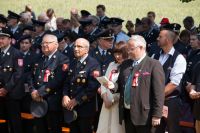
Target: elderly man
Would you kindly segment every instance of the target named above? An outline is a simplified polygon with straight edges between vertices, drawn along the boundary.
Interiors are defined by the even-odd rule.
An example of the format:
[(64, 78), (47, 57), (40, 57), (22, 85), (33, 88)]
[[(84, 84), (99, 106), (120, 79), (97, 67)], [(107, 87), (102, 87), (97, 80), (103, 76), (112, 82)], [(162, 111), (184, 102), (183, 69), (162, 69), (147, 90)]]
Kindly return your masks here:
[(97, 90), (100, 86), (96, 78), (100, 73), (100, 68), (98, 62), (93, 58), (88, 55), (89, 49), (89, 43), (86, 39), (80, 38), (75, 41), (74, 48), (74, 54), (76, 58), (70, 65), (68, 73), (68, 76), (65, 83), (63, 93), (64, 94), (63, 101), (63, 105), (66, 109), (70, 110), (74, 110), (76, 111), (78, 116), (76, 120), (70, 123), (70, 133), (92, 133), (92, 122), (95, 114), (96, 100), (96, 94)]
[[(14, 133), (21, 133), (22, 131), (21, 125), (20, 106), (20, 101), (22, 98), (24, 94), (24, 90), (21, 85), (22, 85), (21, 81), (20, 80), (22, 76), (24, 67), (22, 54), (21, 54), (19, 50), (16, 49), (11, 46), (11, 35), (12, 35), (11, 31), (7, 28), (3, 28), (1, 29), (0, 30), (0, 47), (1, 51), (0, 56), (0, 118), (2, 118), (2, 114), (4, 119), (8, 119), (11, 132)], [(2, 129), (0, 129), (3, 133)]]
[(162, 121), (160, 127), (158, 128), (158, 132), (162, 133), (166, 131), (166, 125), (169, 132), (170, 133), (180, 133), (179, 118), (180, 120), (180, 100), (179, 96), (181, 91), (179, 85), (183, 75), (185, 73), (186, 67), (186, 61), (184, 57), (177, 51), (175, 50), (173, 46), (175, 37), (175, 32), (179, 27), (179, 25), (174, 23), (175, 24), (169, 24), (165, 26), (164, 26), (159, 35), (158, 40), (158, 45), (162, 50), (158, 53), (154, 55), (153, 55), (155, 59), (158, 59), (162, 65), (165, 73), (165, 87), (163, 88), (165, 92), (165, 106), (168, 106), (169, 111), (167, 120), (162, 119)]
[(122, 63), (118, 80), (118, 84), (120, 91), (119, 111), (120, 121), (121, 124), (124, 119), (125, 123), (125, 127), (126, 133), (148, 133), (151, 131), (151, 127), (159, 125), (162, 114), (162, 110), (164, 102), (164, 73), (161, 64), (157, 61), (148, 57), (146, 54), (146, 43), (143, 37), (138, 35), (133, 35), (128, 42), (128, 51), (130, 59), (127, 60)]
[[(35, 119), (35, 123), (37, 130), (37, 132), (42, 133), (46, 133), (49, 127), (49, 132), (52, 133), (60, 133), (61, 131), (62, 109), (61, 103), (62, 99), (62, 90), (63, 80), (66, 75), (67, 69), (68, 69), (69, 61), (67, 57), (62, 54), (57, 50), (58, 46), (58, 42), (56, 36), (50, 34), (46, 34), (43, 38), (42, 43), (42, 51), (44, 55), (42, 57), (36, 64), (35, 62), (33, 74), (30, 84), (31, 92), (32, 99), (39, 102), (43, 100), (46, 100), (48, 104), (48, 111), (47, 115), (42, 118), (37, 118)], [(48, 128), (45, 126), (48, 125)]]

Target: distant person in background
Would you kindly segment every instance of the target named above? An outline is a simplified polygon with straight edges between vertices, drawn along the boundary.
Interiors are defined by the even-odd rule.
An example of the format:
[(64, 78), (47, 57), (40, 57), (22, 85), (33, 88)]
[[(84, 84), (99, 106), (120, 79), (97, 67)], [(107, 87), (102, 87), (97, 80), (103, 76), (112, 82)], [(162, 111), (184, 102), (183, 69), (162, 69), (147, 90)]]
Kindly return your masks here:
[(147, 14), (147, 17), (151, 20), (152, 26), (153, 29), (158, 30), (159, 30), (159, 26), (155, 23), (155, 19), (156, 15), (155, 12), (151, 11), (150, 10)]
[(55, 31), (57, 29), (56, 20), (56, 16), (54, 10), (51, 8), (49, 8), (46, 12), (46, 14), (49, 19), (49, 20), (46, 24), (46, 29), (51, 31)]
[(20, 15), (20, 25), (19, 23), (20, 28), (23, 28), (27, 25), (32, 25), (31, 17), (31, 13), (29, 12), (22, 12)]
[(54, 32), (56, 36), (64, 32), (63, 27), (63, 23), (62, 23), (64, 19), (63, 17), (60, 17), (56, 18), (56, 24), (57, 28)]
[(80, 31), (80, 25), (79, 21), (80, 17), (78, 13), (78, 10), (76, 8), (72, 8), (70, 12), (70, 18), (71, 28), (73, 29), (70, 29), (78, 34)]
[(194, 24), (194, 20), (192, 16), (186, 16), (188, 17), (184, 18), (183, 22), (185, 29), (191, 32), (197, 32), (197, 29), (195, 25)]
[(39, 20), (37, 21), (46, 22), (49, 20), (49, 19), (46, 14), (45, 12), (41, 12), (43, 13), (39, 14), (37, 19)]
[(182, 43), (182, 45), (183, 43), (186, 48), (186, 50), (187, 56), (189, 54), (191, 50), (190, 41), (190, 37), (191, 33), (187, 30), (182, 30), (179, 36), (180, 40)]
[(151, 19), (147, 17), (143, 17), (141, 20), (143, 28), (143, 30), (141, 34), (145, 39), (145, 40), (147, 44), (147, 50), (148, 52), (150, 48), (153, 43), (157, 41), (157, 38), (159, 34), (159, 31), (152, 27), (153, 23), (152, 25), (152, 21)]
[(88, 18), (91, 14), (89, 11), (85, 10), (81, 10), (80, 12), (81, 16), (81, 20), (82, 19)]
[(170, 24), (170, 22), (168, 18), (162, 18), (162, 20), (160, 22), (160, 29), (167, 24)]
[(96, 11), (96, 16), (98, 16), (100, 20), (100, 29), (102, 25), (102, 23), (103, 21), (107, 19), (108, 19), (108, 18), (105, 13), (106, 12), (106, 8), (105, 5), (100, 5), (102, 4), (98, 5), (97, 4)]
[(62, 23), (63, 29), (63, 31), (72, 30), (72, 28), (71, 21), (68, 19), (63, 19)]
[(135, 31), (134, 29), (134, 25), (132, 21), (130, 20), (128, 20), (126, 24), (126, 28), (128, 31), (127, 35), (128, 35), (130, 38), (132, 34), (133, 35)]
[[(20, 38), (21, 34), (21, 28), (19, 27), (20, 15), (19, 15), (16, 13), (9, 10), (8, 11), (8, 17), (7, 17), (8, 19), (8, 23), (7, 24), (9, 28), (10, 28), (13, 35), (13, 37), (16, 41)], [(13, 42), (12, 42), (13, 44), (15, 43)]]
[(114, 43), (113, 48), (115, 44), (121, 41), (127, 42), (129, 40), (129, 36), (125, 34), (122, 30), (122, 23), (125, 21), (123, 19), (115, 17), (114, 17), (110, 18), (111, 29), (114, 31), (114, 40), (113, 45)]
[(2, 14), (0, 14), (0, 29), (4, 27), (6, 27), (7, 21), (8, 21), (6, 17)]
[(30, 5), (26, 5), (25, 8), (25, 12), (30, 12), (32, 17), (30, 18), (35, 19), (36, 19), (36, 16), (33, 10), (32, 11), (32, 6)]
[(136, 18), (135, 25), (135, 33), (133, 34), (137, 35), (136, 34), (140, 35), (143, 30), (143, 28), (142, 21), (138, 18)]

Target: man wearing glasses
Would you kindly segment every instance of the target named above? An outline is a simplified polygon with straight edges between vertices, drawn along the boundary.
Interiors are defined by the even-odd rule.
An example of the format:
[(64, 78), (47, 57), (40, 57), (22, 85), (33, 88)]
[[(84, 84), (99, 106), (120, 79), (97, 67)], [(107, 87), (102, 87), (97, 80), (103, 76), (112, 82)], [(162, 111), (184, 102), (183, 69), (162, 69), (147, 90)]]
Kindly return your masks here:
[(89, 43), (86, 39), (80, 38), (75, 41), (74, 48), (74, 54), (76, 58), (76, 59), (71, 62), (70, 65), (66, 81), (63, 90), (64, 97), (63, 98), (63, 105), (65, 109), (69, 110), (73, 110), (77, 112), (77, 119), (70, 123), (70, 133), (92, 133), (92, 122), (95, 114), (96, 100), (96, 94), (98, 87), (101, 87), (96, 79), (100, 74), (100, 68), (98, 62), (93, 58), (88, 55), (89, 49)]
[(66, 73), (68, 69), (69, 63), (69, 61), (67, 57), (62, 54), (57, 50), (58, 46), (58, 42), (56, 36), (50, 34), (46, 34), (43, 38), (42, 41), (42, 45), (41, 43), (43, 55), (41, 59), (34, 65), (33, 74), (30, 84), (32, 100), (39, 102), (46, 100), (48, 104), (48, 111), (46, 115), (40, 118), (35, 118), (35, 123), (34, 123), (36, 127), (37, 133), (46, 133), (49, 127), (49, 133), (57, 133), (61, 132), (62, 109), (61, 103), (62, 99), (62, 90), (63, 80), (66, 76)]

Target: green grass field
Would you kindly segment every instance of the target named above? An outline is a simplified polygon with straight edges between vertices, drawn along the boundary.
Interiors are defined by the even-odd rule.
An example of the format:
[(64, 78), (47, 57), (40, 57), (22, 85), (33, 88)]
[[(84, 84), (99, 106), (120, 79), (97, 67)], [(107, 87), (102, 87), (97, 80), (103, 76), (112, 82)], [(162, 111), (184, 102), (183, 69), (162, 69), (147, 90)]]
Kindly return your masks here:
[(176, 22), (181, 24), (182, 26), (182, 21), (184, 17), (189, 15), (194, 17), (196, 26), (200, 23), (200, 10), (199, 6), (200, 4), (200, 0), (196, 0), (189, 3), (183, 3), (179, 1), (181, 0), (0, 0), (0, 13), (7, 15), (7, 10), (12, 10), (18, 13), (19, 13), (24, 10), (24, 6), (27, 4), (31, 4), (37, 16), (39, 13), (46, 11), (46, 9), (51, 7), (55, 10), (56, 14), (56, 16), (62, 16), (66, 18), (68, 18), (70, 9), (74, 7), (80, 10), (85, 9), (89, 11), (93, 14), (95, 14), (96, 6), (96, 5), (100, 4), (104, 4), (106, 6), (107, 10), (106, 12), (107, 16), (120, 17), (126, 20), (131, 20), (135, 21), (135, 18), (141, 18), (145, 16), (147, 12), (151, 10), (156, 12), (157, 16), (156, 15), (156, 20), (157, 24), (163, 17), (167, 17), (169, 18), (171, 22)]

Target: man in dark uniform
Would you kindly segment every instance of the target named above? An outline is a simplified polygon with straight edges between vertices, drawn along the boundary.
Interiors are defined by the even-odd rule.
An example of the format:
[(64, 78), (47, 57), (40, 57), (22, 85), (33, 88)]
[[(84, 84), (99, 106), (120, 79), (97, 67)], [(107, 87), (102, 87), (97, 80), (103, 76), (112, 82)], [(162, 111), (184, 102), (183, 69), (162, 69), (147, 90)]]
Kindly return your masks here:
[(40, 21), (32, 19), (33, 24), (35, 28), (35, 31), (36, 35), (34, 39), (33, 38), (33, 42), (32, 49), (37, 53), (41, 53), (41, 45), (42, 39), (45, 33), (45, 22)]
[(106, 11), (105, 5), (100, 5), (102, 4), (96, 6), (96, 16), (98, 16), (100, 20), (99, 27), (99, 28), (103, 28), (104, 26), (105, 25), (101, 22), (103, 22), (108, 19), (108, 18), (105, 13)]
[(12, 35), (11, 31), (7, 28), (2, 28), (0, 31), (0, 47), (1, 51), (0, 58), (0, 102), (1, 106), (0, 111), (2, 115), (1, 111), (6, 109), (6, 112), (3, 112), (4, 117), (7, 116), (6, 119), (9, 120), (9, 124), (11, 132), (12, 133), (22, 133), (21, 123), (20, 106), (20, 101), (24, 95), (24, 91), (22, 88), (22, 83), (20, 79), (21, 79), (23, 72), (23, 65), (24, 67), (22, 54), (16, 49), (11, 46), (11, 35)]
[[(181, 26), (180, 24), (176, 24), (176, 26), (177, 28), (173, 30), (176, 36), (175, 35), (174, 43), (174, 47), (177, 51), (183, 55), (184, 55), (185, 58), (188, 52), (187, 50), (187, 46), (181, 41), (179, 37)], [(172, 23), (170, 24), (174, 24), (176, 23)]]
[(96, 39), (96, 35), (101, 32), (101, 31), (95, 23), (94, 24), (92, 19), (88, 17), (87, 19), (83, 19), (79, 21), (81, 25), (84, 32), (84, 35), (82, 37), (88, 40), (89, 40), (90, 44), (91, 43)]
[(194, 71), (194, 73), (192, 81), (192, 84), (190, 88), (189, 94), (191, 98), (194, 102), (193, 109), (193, 113), (196, 120), (195, 125), (196, 133), (199, 133), (200, 131), (200, 107), (199, 109), (200, 105), (200, 83), (199, 85), (200, 81), (200, 71), (199, 73), (200, 67), (200, 62), (198, 62), (195, 66), (193, 73)]
[(96, 77), (100, 75), (100, 68), (98, 62), (93, 58), (88, 55), (89, 49), (89, 43), (86, 39), (80, 38), (78, 39), (77, 39), (74, 45), (74, 54), (76, 58), (70, 65), (63, 92), (64, 95), (63, 100), (63, 105), (66, 109), (70, 110), (74, 110), (77, 112), (77, 116), (78, 116), (76, 120), (70, 123), (70, 133), (92, 133), (92, 122), (95, 114), (96, 100), (96, 96), (97, 90), (100, 85), (96, 79)]
[(20, 38), (21, 34), (21, 27), (19, 25), (20, 17), (21, 16), (9, 10), (8, 13), (8, 25), (13, 35), (13, 37), (16, 41)]
[(7, 21), (8, 21), (6, 17), (2, 14), (0, 14), (0, 28), (6, 27)]
[[(23, 53), (24, 65), (24, 72), (21, 80), (23, 80), (23, 86), (22, 86), (25, 91), (25, 95), (22, 100), (21, 103), (21, 111), (26, 113), (30, 113), (30, 108), (31, 98), (30, 91), (28, 87), (28, 80), (30, 77), (32, 72), (33, 67), (36, 62), (40, 57), (41, 56), (30, 50), (32, 44), (31, 41), (31, 36), (27, 35), (23, 35), (19, 40), (20, 47), (20, 51)], [(27, 120), (23, 120), (23, 128), (25, 133), (28, 132), (32, 132), (32, 125), (31, 121)]]
[[(192, 110), (192, 106), (193, 102), (192, 101), (189, 97), (189, 93), (186, 93), (190, 91), (191, 84), (193, 76), (194, 67), (199, 60), (200, 62), (200, 36), (195, 33), (191, 33), (190, 40), (190, 45), (192, 49), (192, 50), (187, 58), (186, 57), (187, 65), (186, 71), (185, 73), (182, 80), (182, 95), (181, 93), (182, 99), (182, 104), (183, 102), (184, 106), (182, 106), (182, 111), (183, 111), (181, 120), (193, 123), (194, 122), (194, 118), (193, 118), (191, 110)], [(186, 133), (186, 129), (188, 133), (191, 132), (191, 133), (194, 132), (193, 129), (189, 128), (185, 128), (184, 129)], [(184, 107), (186, 108), (183, 108)]]
[[(113, 31), (111, 30), (107, 30), (102, 32), (96, 37), (98, 37), (97, 41), (98, 45), (95, 49), (91, 50), (90, 55), (97, 60), (101, 68), (101, 74), (104, 75), (105, 75), (107, 69), (110, 62), (114, 61), (114, 59), (111, 48), (112, 48), (113, 44), (113, 38), (114, 40)], [(96, 131), (98, 124), (99, 117), (102, 105), (102, 99), (100, 95), (97, 95), (98, 107), (95, 119), (94, 126), (94, 131)]]
[(157, 41), (157, 38), (159, 34), (159, 31), (152, 27), (152, 23), (150, 19), (146, 17), (145, 17), (141, 20), (143, 27), (143, 32), (141, 34), (145, 39), (147, 43), (147, 52), (148, 52), (152, 44)]
[(164, 27), (160, 32), (158, 39), (158, 45), (162, 50), (158, 53), (154, 55), (153, 55), (155, 59), (159, 60), (163, 67), (163, 69), (165, 73), (165, 87), (163, 88), (165, 92), (165, 101), (164, 105), (168, 107), (168, 117), (166, 120), (164, 119), (161, 120), (161, 124), (157, 129), (157, 133), (161, 133), (165, 132), (167, 126), (167, 128), (168, 132), (173, 133), (180, 133), (181, 129), (179, 125), (180, 113), (180, 94), (181, 90), (179, 85), (183, 75), (185, 73), (186, 67), (186, 61), (184, 57), (178, 52), (174, 49), (173, 45), (175, 36), (175, 32), (178, 27), (178, 25), (176, 24), (169, 24), (164, 26)]
[(79, 37), (78, 36), (75, 32), (71, 31), (66, 31), (63, 36), (61, 43), (59, 43), (59, 50), (70, 59), (71, 62), (74, 58), (74, 50), (73, 52), (74, 46), (73, 48), (75, 40)]
[(48, 110), (47, 115), (41, 118), (35, 118), (35, 123), (37, 130), (38, 133), (46, 133), (49, 128), (49, 133), (59, 133), (61, 132), (62, 108), (61, 104), (62, 100), (62, 90), (63, 80), (66, 76), (67, 68), (68, 70), (69, 61), (67, 57), (62, 54), (58, 51), (57, 50), (58, 46), (58, 42), (56, 36), (48, 34), (47, 34), (43, 37), (42, 44), (42, 51), (44, 55), (38, 61), (34, 66), (33, 71), (32, 79), (29, 83), (29, 87), (31, 88), (31, 95), (33, 100), (35, 101), (39, 101), (46, 100), (48, 104)]

